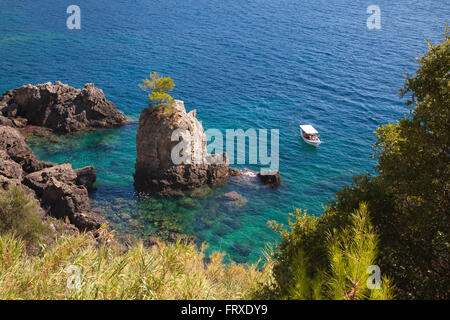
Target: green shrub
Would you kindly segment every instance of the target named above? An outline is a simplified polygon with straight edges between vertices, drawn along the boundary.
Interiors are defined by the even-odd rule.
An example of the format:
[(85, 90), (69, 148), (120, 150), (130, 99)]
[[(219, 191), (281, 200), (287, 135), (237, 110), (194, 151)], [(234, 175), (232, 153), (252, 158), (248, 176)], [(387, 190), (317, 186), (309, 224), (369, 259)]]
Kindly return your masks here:
[[(326, 232), (319, 228), (322, 217), (318, 218), (306, 215), (298, 209), (289, 221), (289, 230), (272, 222), (271, 224), (274, 229), (280, 232), (283, 240), (275, 257), (274, 274), (278, 287), (274, 288), (274, 293), (278, 298), (310, 300), (323, 299), (353, 300), (366, 299), (392, 299), (394, 290), (385, 276), (381, 282), (379, 289), (370, 290), (367, 285), (370, 274), (367, 272), (370, 266), (376, 265), (378, 237), (370, 222), (367, 206), (364, 202), (360, 206), (350, 217), (350, 223), (347, 227)], [(313, 258), (319, 250), (325, 258), (326, 263), (322, 264)], [(311, 238), (321, 241), (319, 247), (312, 246)], [(317, 237), (320, 233), (321, 237)]]
[(39, 235), (44, 231), (44, 226), (40, 218), (38, 208), (37, 202), (24, 192), (21, 186), (10, 185), (7, 190), (0, 188), (0, 234), (9, 233), (13, 233), (28, 242), (35, 242), (39, 239)]

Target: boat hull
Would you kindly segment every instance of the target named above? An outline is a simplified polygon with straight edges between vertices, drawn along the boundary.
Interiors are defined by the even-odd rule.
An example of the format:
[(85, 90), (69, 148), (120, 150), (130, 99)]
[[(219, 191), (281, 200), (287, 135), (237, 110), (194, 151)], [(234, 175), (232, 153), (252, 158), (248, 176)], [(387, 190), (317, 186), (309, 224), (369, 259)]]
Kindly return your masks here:
[(317, 146), (316, 147), (320, 145), (322, 143), (320, 139), (318, 140), (309, 140), (303, 137), (303, 135), (301, 136), (304, 141), (308, 144), (313, 146)]

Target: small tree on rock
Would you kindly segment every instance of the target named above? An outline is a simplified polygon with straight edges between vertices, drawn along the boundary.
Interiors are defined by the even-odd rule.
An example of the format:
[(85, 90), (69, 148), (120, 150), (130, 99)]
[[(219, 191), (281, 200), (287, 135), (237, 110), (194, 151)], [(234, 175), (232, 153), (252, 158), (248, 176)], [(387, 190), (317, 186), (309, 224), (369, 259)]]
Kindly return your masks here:
[(156, 106), (168, 103), (174, 99), (168, 94), (173, 90), (175, 85), (173, 79), (169, 77), (163, 77), (156, 72), (152, 72), (149, 78), (144, 79), (139, 85), (141, 89), (149, 93), (148, 95), (150, 102), (151, 106)]

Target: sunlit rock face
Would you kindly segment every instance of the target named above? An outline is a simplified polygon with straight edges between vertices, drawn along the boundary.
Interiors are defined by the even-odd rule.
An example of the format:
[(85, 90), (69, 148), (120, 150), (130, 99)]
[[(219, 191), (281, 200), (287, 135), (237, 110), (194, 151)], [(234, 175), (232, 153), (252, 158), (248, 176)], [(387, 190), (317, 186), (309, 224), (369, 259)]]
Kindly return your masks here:
[(19, 186), (28, 194), (38, 200), (43, 213), (51, 217), (61, 218), (70, 223), (81, 231), (97, 230), (102, 224), (107, 223), (104, 219), (90, 210), (90, 203), (87, 189), (92, 187), (96, 179), (95, 168), (91, 166), (73, 170), (70, 164), (57, 165), (52, 163), (37, 160), (31, 149), (26, 143), (23, 137), (17, 129), (5, 126), (0, 126), (0, 188), (5, 190), (13, 186)]
[(91, 128), (119, 126), (127, 122), (124, 115), (118, 110), (113, 102), (106, 99), (102, 90), (96, 87), (91, 83), (86, 84), (82, 89), (77, 89), (58, 81), (53, 84), (50, 82), (42, 84), (34, 85), (29, 84), (16, 89), (5, 92), (0, 99), (0, 124), (16, 127), (23, 127), (29, 125), (39, 126), (48, 128), (58, 133), (66, 133), (79, 131)]
[(201, 124), (197, 119), (195, 110), (186, 113), (183, 101), (175, 100), (167, 107), (152, 107), (144, 109), (141, 113), (136, 141), (137, 153), (135, 180), (135, 187), (139, 192), (165, 194), (176, 193), (183, 190), (195, 188), (205, 184), (213, 185), (227, 181), (228, 175), (228, 159), (226, 153), (219, 155), (208, 154), (206, 146), (207, 140), (205, 132)]

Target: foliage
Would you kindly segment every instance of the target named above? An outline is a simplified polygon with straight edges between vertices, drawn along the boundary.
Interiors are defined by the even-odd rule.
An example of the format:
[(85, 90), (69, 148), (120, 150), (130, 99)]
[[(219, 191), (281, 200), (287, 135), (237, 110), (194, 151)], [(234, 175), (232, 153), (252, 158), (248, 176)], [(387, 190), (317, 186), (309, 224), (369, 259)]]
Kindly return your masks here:
[(324, 277), (329, 285), (329, 294), (331, 298), (336, 299), (358, 300), (361, 299), (390, 299), (393, 297), (392, 288), (386, 275), (381, 282), (379, 289), (370, 289), (367, 284), (369, 280), (370, 272), (368, 272), (370, 267), (376, 265), (378, 240), (378, 235), (375, 233), (371, 224), (366, 203), (362, 202), (358, 210), (351, 216), (352, 221), (350, 227), (345, 228), (342, 232), (328, 233), (328, 247), (331, 269), (331, 273)]
[(20, 186), (10, 185), (6, 191), (0, 187), (0, 234), (3, 234), (13, 232), (18, 236), (28, 242), (36, 242), (39, 238), (40, 234), (44, 231), (44, 226), (40, 218), (37, 204), (30, 196), (26, 194)]
[[(354, 184), (337, 192), (335, 201), (329, 201), (323, 215), (316, 219), (300, 217), (293, 226), (290, 222), (291, 233), (282, 233), (282, 241), (276, 254), (273, 268), (276, 285), (275, 292), (277, 296), (288, 296), (292, 283), (291, 277), (299, 262), (307, 266), (298, 276), (311, 278), (317, 274), (316, 270), (330, 271), (331, 260), (327, 248), (328, 241), (326, 235), (332, 232), (344, 232), (354, 221), (352, 215), (362, 202), (366, 202), (371, 211), (371, 221), (379, 239), (377, 263), (384, 275), (388, 275), (395, 283), (395, 296), (401, 299), (448, 299), (450, 292), (450, 219), (449, 208), (450, 124), (449, 109), (450, 43), (447, 26), (443, 41), (437, 45), (429, 44), (429, 51), (419, 59), (420, 67), (415, 76), (407, 76), (401, 95), (411, 95), (407, 103), (413, 107), (408, 115), (396, 123), (384, 125), (377, 130), (376, 156), (378, 160), (378, 177), (369, 175), (354, 177)], [(297, 257), (301, 252), (302, 258)]]
[[(222, 263), (224, 253), (214, 253), (206, 264), (204, 254), (205, 246), (200, 251), (195, 245), (178, 242), (174, 244), (159, 243), (149, 249), (140, 244), (133, 245), (125, 252), (119, 248), (106, 245), (94, 246), (88, 235), (83, 234), (76, 236), (61, 236), (54, 245), (43, 250), (40, 257), (29, 256), (25, 253), (23, 241), (10, 235), (0, 235), (0, 299), (209, 299), (248, 299), (259, 285), (270, 280), (270, 265), (260, 271), (255, 265), (247, 266), (233, 263), (229, 264)], [(74, 286), (70, 290), (67, 285), (68, 280), (74, 280), (74, 269), (69, 269), (71, 265), (80, 267), (80, 287)], [(70, 281), (72, 285), (77, 281)]]
[(383, 182), (392, 197), (396, 214), (395, 223), (396, 236), (401, 238), (401, 242), (395, 241), (391, 246), (390, 257), (385, 262), (398, 277), (403, 277), (398, 283), (405, 298), (449, 298), (450, 259), (449, 255), (450, 243), (450, 140), (450, 39), (447, 26), (441, 44), (433, 45), (428, 41), (428, 52), (419, 59), (420, 67), (414, 76), (407, 76), (404, 88), (400, 91), (402, 96), (411, 95), (406, 104), (413, 107), (408, 115), (397, 123), (384, 126), (377, 130), (378, 141), (375, 145), (378, 157), (378, 171)]
[(367, 271), (369, 267), (376, 264), (378, 237), (374, 231), (369, 218), (367, 206), (364, 202), (350, 217), (351, 222), (345, 229), (329, 231), (322, 236), (325, 253), (328, 265), (320, 266), (304, 250), (309, 248), (301, 245), (308, 236), (317, 232), (321, 218), (307, 216), (298, 209), (289, 221), (289, 230), (272, 222), (272, 227), (281, 233), (283, 240), (280, 250), (275, 256), (276, 266), (280, 265), (280, 260), (284, 260), (289, 266), (289, 271), (283, 274), (288, 276), (280, 279), (281, 272), (275, 273), (278, 283), (285, 287), (277, 288), (279, 297), (289, 299), (313, 300), (326, 299), (348, 300), (371, 299), (393, 299), (393, 290), (386, 276), (381, 282), (380, 289), (370, 290), (367, 285), (370, 275)]
[(151, 104), (153, 104), (156, 106), (160, 105), (165, 104), (173, 100), (173, 98), (169, 94), (173, 89), (175, 85), (173, 79), (169, 77), (163, 77), (159, 74), (155, 72), (152, 72), (149, 78), (144, 79), (140, 85), (139, 83), (139, 87), (143, 90), (149, 93), (148, 96)]

